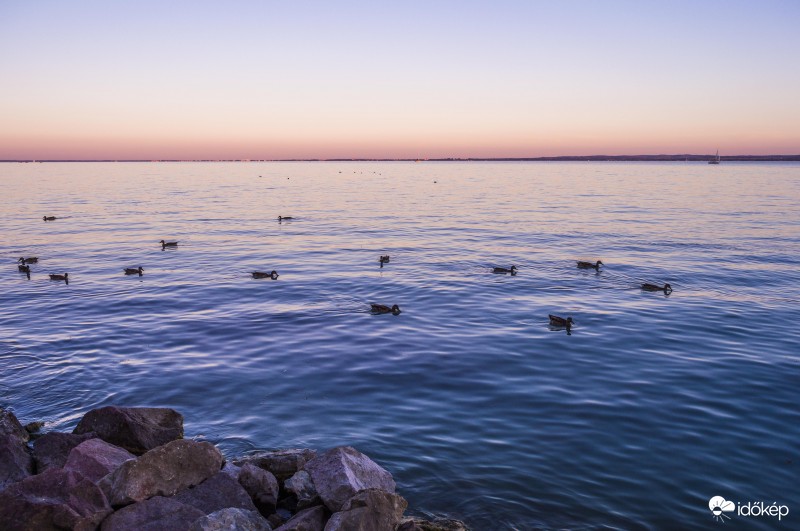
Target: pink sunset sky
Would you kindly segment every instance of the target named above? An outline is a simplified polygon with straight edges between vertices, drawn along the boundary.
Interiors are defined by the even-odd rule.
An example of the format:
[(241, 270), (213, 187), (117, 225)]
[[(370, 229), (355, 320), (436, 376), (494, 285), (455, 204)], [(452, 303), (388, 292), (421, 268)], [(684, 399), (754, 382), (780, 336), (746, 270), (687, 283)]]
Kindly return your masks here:
[(666, 4), (631, 2), (443, 2), (439, 3), (407, 2), (392, 7), (365, 2), (313, 3), (232, 2), (0, 2), (0, 159), (225, 159), (521, 157), (569, 155), (671, 153), (800, 154), (800, 70), (794, 65), (800, 45), (800, 5), (796, 2), (673, 2)]

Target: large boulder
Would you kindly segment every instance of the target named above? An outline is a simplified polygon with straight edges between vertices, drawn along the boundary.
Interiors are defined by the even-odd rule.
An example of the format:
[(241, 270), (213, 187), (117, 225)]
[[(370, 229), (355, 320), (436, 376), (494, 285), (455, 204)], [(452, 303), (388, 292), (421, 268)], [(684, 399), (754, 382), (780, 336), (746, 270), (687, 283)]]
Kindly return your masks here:
[(290, 478), (286, 480), (284, 484), (286, 491), (290, 492), (296, 497), (298, 509), (303, 509), (321, 504), (322, 502), (316, 489), (309, 473), (304, 470), (300, 470)]
[(100, 439), (90, 439), (76, 446), (70, 453), (64, 466), (65, 469), (79, 472), (88, 479), (96, 483), (105, 476), (118, 468), (125, 462), (136, 458), (133, 454), (123, 449), (110, 444)]
[(170, 496), (186, 488), (199, 484), (219, 472), (223, 462), (223, 456), (215, 446), (207, 442), (197, 442), (189, 440), (176, 440), (149, 451), (135, 460), (127, 461), (99, 482), (100, 486), (106, 494), (112, 506), (120, 506), (142, 501), (156, 495)]
[(172, 499), (156, 496), (148, 500), (130, 505), (115, 512), (102, 523), (101, 531), (161, 531), (187, 529), (197, 520), (205, 516), (203, 512), (193, 507), (181, 503)]
[(396, 529), (396, 531), (469, 531), (467, 525), (458, 520), (452, 519), (436, 518), (431, 521), (416, 517), (404, 517)]
[(219, 472), (195, 487), (184, 490), (173, 496), (175, 500), (194, 507), (200, 510), (206, 515), (230, 507), (243, 509), (249, 511), (257, 510), (247, 491), (234, 479), (229, 475), (223, 472)]
[(95, 433), (89, 433), (78, 435), (70, 433), (50, 432), (34, 441), (33, 452), (33, 456), (36, 466), (36, 472), (39, 474), (51, 468), (60, 468), (64, 466), (71, 451), (77, 446), (85, 441), (96, 437)]
[(316, 451), (309, 449), (282, 449), (284, 450), (265, 451), (245, 456), (234, 460), (234, 464), (238, 466), (242, 466), (247, 463), (253, 464), (270, 472), (281, 482), (290, 477), (299, 470), (303, 469), (304, 465), (316, 456)]
[(329, 511), (322, 505), (318, 505), (301, 511), (296, 514), (288, 521), (274, 531), (324, 531), (326, 523), (330, 515)]
[(26, 443), (29, 437), (28, 433), (21, 425), (12, 411), (0, 410), (0, 490), (33, 474), (34, 468), (34, 460), (28, 451)]
[(366, 489), (375, 488), (391, 493), (395, 492), (395, 483), (390, 473), (378, 465), (367, 456), (352, 447), (347, 446), (332, 449), (314, 458), (305, 465), (305, 469), (310, 475), (316, 489), (325, 505), (333, 512), (340, 511), (346, 502), (358, 492)]
[(275, 511), (279, 494), (279, 487), (278, 482), (274, 475), (268, 471), (248, 463), (241, 467), (238, 477), (238, 481), (247, 492), (255, 504), (259, 512), (263, 515), (267, 516)]
[(360, 491), (347, 501), (341, 511), (333, 514), (325, 526), (324, 531), (359, 531), (394, 530), (400, 521), (407, 506), (406, 500), (399, 495), (378, 489), (368, 489)]
[(272, 531), (272, 528), (265, 518), (255, 511), (248, 511), (236, 508), (228, 508), (214, 512), (199, 519), (194, 522), (189, 529), (189, 531), (226, 531), (230, 530), (249, 531)]
[(101, 490), (93, 483), (76, 472), (53, 468), (14, 484), (0, 492), (0, 527), (5, 531), (31, 531), (58, 529), (94, 530), (112, 510)]
[(136, 455), (140, 455), (152, 449), (172, 441), (183, 438), (183, 416), (175, 410), (167, 408), (126, 408), (114, 406), (109, 406), (92, 410), (83, 417), (72, 433), (79, 434), (95, 432), (99, 438), (127, 450)]

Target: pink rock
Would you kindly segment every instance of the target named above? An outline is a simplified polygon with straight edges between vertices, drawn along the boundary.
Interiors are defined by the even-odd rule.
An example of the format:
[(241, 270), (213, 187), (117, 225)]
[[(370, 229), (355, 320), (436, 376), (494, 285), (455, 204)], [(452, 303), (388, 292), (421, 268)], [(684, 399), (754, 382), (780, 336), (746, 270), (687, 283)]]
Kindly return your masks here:
[(79, 472), (88, 479), (96, 483), (102, 478), (115, 470), (125, 462), (136, 458), (133, 454), (123, 449), (110, 444), (100, 439), (90, 439), (76, 446), (70, 453), (64, 466), (65, 469)]

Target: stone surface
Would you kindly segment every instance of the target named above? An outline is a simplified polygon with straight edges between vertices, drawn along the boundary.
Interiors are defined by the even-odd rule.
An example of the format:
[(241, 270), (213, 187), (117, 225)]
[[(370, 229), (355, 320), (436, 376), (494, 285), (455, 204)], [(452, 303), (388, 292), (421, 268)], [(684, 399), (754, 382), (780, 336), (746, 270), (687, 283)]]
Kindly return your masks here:
[(465, 524), (459, 520), (451, 519), (437, 518), (431, 521), (415, 517), (407, 517), (402, 519), (395, 531), (469, 531)]
[(256, 511), (248, 511), (236, 508), (227, 508), (215, 512), (205, 516), (195, 521), (188, 530), (193, 531), (226, 531), (230, 530), (251, 531), (271, 531), (272, 528), (266, 519)]
[(399, 495), (378, 489), (369, 489), (360, 491), (347, 501), (344, 505), (341, 512), (334, 513), (325, 526), (324, 531), (358, 531), (393, 530), (400, 521), (407, 506), (406, 500)]
[(324, 506), (320, 505), (300, 511), (284, 524), (277, 528), (275, 531), (323, 531), (327, 520), (330, 514)]
[(223, 472), (218, 473), (194, 487), (182, 491), (173, 496), (175, 500), (194, 507), (206, 514), (212, 513), (227, 508), (238, 508), (250, 511), (257, 510), (246, 490), (234, 479), (229, 475)]
[(238, 481), (247, 492), (253, 501), (256, 507), (261, 514), (267, 516), (275, 511), (279, 493), (279, 487), (278, 482), (273, 474), (252, 464), (248, 463), (241, 467)]
[(233, 461), (235, 465), (241, 466), (247, 463), (253, 464), (270, 472), (281, 482), (290, 477), (299, 470), (303, 469), (305, 464), (316, 456), (316, 451), (308, 449), (284, 449), (278, 450), (261, 452), (242, 457)]
[(34, 473), (34, 461), (28, 450), (26, 443), (29, 437), (28, 433), (21, 425), (14, 414), (10, 411), (0, 409), (0, 492), (8, 486), (29, 476)]
[(101, 480), (99, 484), (114, 507), (141, 501), (156, 495), (170, 496), (186, 488), (199, 484), (219, 472), (224, 458), (215, 446), (207, 442), (197, 442), (189, 440), (176, 440), (148, 452), (136, 459), (124, 463), (116, 470)]
[(346, 502), (359, 491), (366, 489), (375, 488), (391, 493), (395, 492), (395, 483), (390, 473), (378, 465), (368, 457), (350, 446), (331, 449), (306, 463), (305, 469), (310, 475), (316, 489), (326, 506), (333, 512), (340, 511)]
[(101, 531), (152, 531), (183, 530), (187, 529), (197, 520), (205, 516), (202, 511), (169, 498), (158, 496), (145, 501), (130, 505), (115, 512), (102, 523)]
[(127, 450), (136, 455), (140, 455), (152, 449), (183, 437), (183, 416), (175, 410), (167, 408), (127, 408), (112, 406), (108, 406), (87, 412), (72, 433), (79, 434), (95, 432), (99, 438)]
[(29, 435), (38, 433), (45, 424), (45, 421), (34, 421), (25, 425), (24, 428)]
[(238, 466), (228, 461), (226, 462), (221, 471), (229, 475), (238, 481), (239, 475), (241, 471), (241, 467)]
[(71, 450), (83, 442), (96, 437), (95, 433), (90, 433), (79, 435), (68, 433), (54, 432), (50, 432), (35, 440), (33, 448), (33, 455), (36, 467), (36, 473), (41, 473), (51, 468), (60, 468), (64, 466)]
[(309, 473), (305, 470), (301, 470), (284, 482), (285, 490), (295, 495), (297, 502), (297, 508), (301, 510), (310, 507), (321, 504), (322, 501), (316, 489)]
[(78, 472), (91, 481), (96, 483), (102, 478), (115, 470), (125, 462), (136, 458), (132, 453), (99, 439), (94, 438), (83, 442), (72, 449), (63, 468)]
[(101, 490), (92, 482), (75, 472), (52, 468), (41, 474), (29, 477), (0, 491), (0, 526), (4, 531), (60, 529), (94, 530), (112, 510)]

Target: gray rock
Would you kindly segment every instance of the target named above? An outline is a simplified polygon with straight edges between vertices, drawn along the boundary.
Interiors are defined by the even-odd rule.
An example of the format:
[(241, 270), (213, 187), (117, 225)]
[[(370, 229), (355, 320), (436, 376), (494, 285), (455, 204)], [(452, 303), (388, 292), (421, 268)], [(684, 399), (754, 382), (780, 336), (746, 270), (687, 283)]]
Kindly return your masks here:
[(215, 512), (205, 516), (195, 521), (188, 530), (193, 531), (225, 531), (230, 530), (253, 531), (272, 531), (272, 528), (265, 518), (255, 511), (248, 511), (236, 508), (227, 508)]
[(301, 470), (285, 481), (284, 486), (287, 491), (295, 495), (298, 509), (303, 509), (321, 504), (322, 501), (316, 489), (309, 473), (305, 470)]
[(101, 531), (159, 531), (187, 529), (197, 520), (205, 516), (202, 511), (169, 498), (158, 496), (145, 501), (130, 505), (115, 512), (102, 523)]
[(95, 432), (99, 438), (127, 450), (136, 455), (140, 455), (152, 449), (183, 437), (183, 416), (175, 410), (167, 408), (125, 408), (113, 406), (108, 406), (87, 412), (72, 433), (79, 434)]
[(283, 517), (286, 515), (282, 515), (281, 512), (277, 512), (268, 516), (267, 519), (270, 524), (274, 529), (286, 523), (291, 516)]
[(28, 433), (20, 424), (12, 412), (0, 409), (0, 491), (8, 486), (29, 476), (34, 473), (34, 461), (27, 448)]
[(96, 437), (95, 433), (90, 433), (79, 435), (68, 433), (54, 432), (50, 432), (35, 440), (33, 448), (33, 455), (36, 466), (36, 472), (39, 474), (51, 468), (60, 468), (64, 466), (71, 450), (83, 442)]
[(436, 518), (431, 521), (415, 517), (407, 517), (402, 519), (395, 531), (469, 531), (468, 527), (463, 522), (454, 519)]
[(259, 512), (265, 516), (275, 512), (279, 493), (279, 487), (278, 482), (273, 474), (252, 464), (248, 463), (241, 467), (238, 481), (247, 492), (252, 499)]
[(288, 521), (274, 531), (324, 531), (326, 522), (331, 514), (323, 505), (318, 505), (299, 512)]
[(72, 449), (63, 468), (79, 472), (86, 478), (95, 483), (118, 468), (125, 462), (136, 458), (133, 454), (123, 449), (110, 444), (100, 439), (95, 438), (83, 442)]
[(229, 475), (238, 481), (240, 472), (242, 468), (228, 461), (226, 462), (221, 471)]
[(316, 456), (316, 451), (308, 449), (286, 449), (261, 452), (242, 457), (233, 461), (235, 465), (241, 466), (247, 463), (253, 464), (270, 472), (281, 482), (290, 477), (299, 470), (303, 469), (305, 464)]
[(394, 530), (400, 521), (407, 506), (406, 500), (399, 495), (378, 489), (368, 489), (360, 491), (347, 501), (341, 511), (333, 514), (325, 526), (324, 531), (359, 531)]
[(340, 511), (346, 502), (358, 492), (366, 489), (375, 488), (391, 493), (395, 492), (395, 483), (390, 473), (378, 465), (367, 456), (352, 447), (347, 446), (332, 449), (316, 457), (305, 465), (305, 469), (310, 475), (316, 489), (326, 506), (333, 512)]
[(173, 496), (174, 500), (194, 507), (206, 514), (210, 514), (225, 508), (237, 508), (255, 512), (256, 507), (245, 489), (234, 479), (224, 472), (219, 472), (195, 487), (184, 490)]
[(0, 526), (4, 531), (65, 529), (86, 530), (94, 530), (112, 510), (101, 490), (93, 483), (78, 473), (54, 468), (41, 474), (29, 477), (8, 487), (0, 493)]
[(138, 458), (124, 463), (113, 472), (103, 478), (99, 483), (112, 506), (119, 506), (141, 501), (156, 495), (170, 496), (188, 487), (199, 484), (219, 472), (223, 461), (222, 455), (215, 446), (207, 442), (197, 442), (189, 440), (176, 440), (151, 450)]
[(24, 428), (29, 435), (29, 436), (38, 433), (45, 424), (45, 421), (34, 421), (25, 425)]

